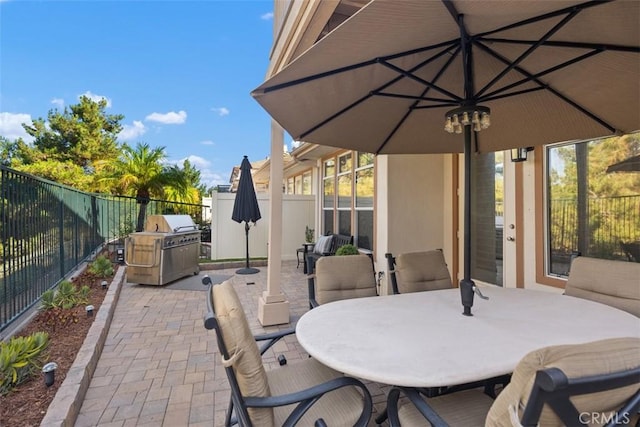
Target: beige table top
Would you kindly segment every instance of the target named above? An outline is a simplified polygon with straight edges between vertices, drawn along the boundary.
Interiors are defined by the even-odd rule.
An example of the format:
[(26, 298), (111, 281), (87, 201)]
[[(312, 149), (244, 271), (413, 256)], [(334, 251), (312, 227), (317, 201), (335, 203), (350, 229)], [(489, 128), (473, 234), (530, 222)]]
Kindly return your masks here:
[(412, 387), (433, 387), (466, 383), (512, 372), (519, 360), (530, 351), (550, 345), (581, 343), (608, 338), (628, 336), (640, 336), (640, 319), (630, 314), (605, 305), (586, 300), (548, 292), (519, 289), (490, 288), (481, 289), (490, 300), (475, 299), (472, 317), (463, 316), (459, 290), (455, 289), (344, 300), (322, 305), (304, 314), (297, 323), (296, 334), (299, 342), (310, 355), (327, 366), (349, 375), (381, 383)]

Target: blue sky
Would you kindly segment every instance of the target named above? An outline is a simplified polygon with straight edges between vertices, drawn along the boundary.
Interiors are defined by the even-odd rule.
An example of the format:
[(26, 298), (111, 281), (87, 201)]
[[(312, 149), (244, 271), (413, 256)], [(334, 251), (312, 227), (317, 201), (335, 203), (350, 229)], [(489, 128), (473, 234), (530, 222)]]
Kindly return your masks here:
[(58, 1), (0, 0), (0, 135), (13, 139), (26, 136), (20, 124), (39, 117), (46, 118), (48, 111), (77, 103), (80, 95), (108, 99), (107, 113), (125, 115), (120, 141), (133, 145), (142, 141), (153, 147), (163, 146), (170, 162), (180, 162), (187, 158), (201, 171), (203, 181), (207, 186), (227, 183), (233, 166), (239, 165), (243, 155), (248, 155), (250, 161), (263, 159), (270, 154), (270, 120), (268, 114), (251, 98), (250, 92), (264, 80), (272, 41), (272, 0), (141, 1), (137, 0), (98, 1)]

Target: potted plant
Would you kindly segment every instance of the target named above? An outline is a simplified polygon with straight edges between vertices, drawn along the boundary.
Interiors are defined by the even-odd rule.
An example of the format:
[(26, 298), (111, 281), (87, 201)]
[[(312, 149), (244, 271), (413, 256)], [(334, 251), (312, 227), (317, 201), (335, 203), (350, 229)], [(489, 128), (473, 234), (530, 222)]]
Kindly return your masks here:
[(351, 244), (347, 244), (342, 246), (337, 249), (335, 254), (336, 256), (349, 255), (357, 255), (360, 253), (357, 248), (353, 245)]
[(310, 228), (308, 227), (310, 226), (306, 226), (305, 229), (305, 243), (313, 243), (315, 235), (314, 234), (315, 230)]

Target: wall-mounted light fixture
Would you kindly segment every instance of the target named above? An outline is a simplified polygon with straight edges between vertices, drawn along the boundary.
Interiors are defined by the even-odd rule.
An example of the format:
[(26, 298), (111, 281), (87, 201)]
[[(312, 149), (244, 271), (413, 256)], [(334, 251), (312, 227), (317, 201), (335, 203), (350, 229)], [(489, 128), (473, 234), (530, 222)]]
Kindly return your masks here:
[(527, 154), (529, 151), (533, 151), (535, 149), (532, 147), (518, 147), (520, 148), (515, 148), (510, 150), (511, 154), (511, 161), (514, 162), (522, 162), (527, 160)]

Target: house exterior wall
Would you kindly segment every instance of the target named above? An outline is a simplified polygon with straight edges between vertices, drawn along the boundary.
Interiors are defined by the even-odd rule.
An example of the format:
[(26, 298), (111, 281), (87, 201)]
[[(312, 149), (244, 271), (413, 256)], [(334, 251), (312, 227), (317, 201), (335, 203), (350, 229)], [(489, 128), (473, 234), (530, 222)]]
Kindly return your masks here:
[[(450, 155), (429, 154), (431, 155), (388, 155), (378, 156), (375, 169), (376, 177), (376, 232), (375, 251), (376, 271), (387, 271), (385, 253), (389, 252), (393, 254), (434, 249), (443, 249), (447, 260), (452, 259), (451, 245), (445, 221), (451, 224), (451, 203), (446, 201), (445, 158)], [(389, 288), (385, 277), (382, 287), (383, 293), (387, 293)]]

